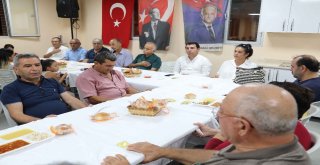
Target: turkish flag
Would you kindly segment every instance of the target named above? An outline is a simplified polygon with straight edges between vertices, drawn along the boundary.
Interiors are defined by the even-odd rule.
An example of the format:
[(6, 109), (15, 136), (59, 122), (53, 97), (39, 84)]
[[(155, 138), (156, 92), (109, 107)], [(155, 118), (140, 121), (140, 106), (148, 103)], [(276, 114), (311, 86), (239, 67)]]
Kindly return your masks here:
[(114, 38), (118, 38), (122, 41), (122, 45), (124, 48), (128, 48), (130, 38), (131, 38), (132, 15), (133, 13), (134, 1), (132, 0), (102, 0), (102, 39), (104, 44), (109, 44), (109, 41)]

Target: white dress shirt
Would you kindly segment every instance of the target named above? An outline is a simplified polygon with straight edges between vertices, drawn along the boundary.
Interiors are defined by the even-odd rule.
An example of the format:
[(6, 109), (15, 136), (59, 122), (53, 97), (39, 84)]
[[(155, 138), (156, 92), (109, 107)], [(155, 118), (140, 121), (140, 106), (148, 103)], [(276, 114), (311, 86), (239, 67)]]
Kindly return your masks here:
[[(60, 60), (64, 59), (65, 55), (69, 48), (65, 46), (61, 45), (59, 48), (61, 51), (52, 55), (50, 58), (51, 59), (56, 60)], [(49, 49), (48, 47), (47, 53), (48, 53), (54, 50), (54, 47), (50, 47)]]
[[(224, 61), (222, 65), (220, 67), (218, 72), (219, 78), (230, 79), (234, 79), (236, 75), (236, 70), (237, 66), (236, 65), (235, 60), (227, 60), (229, 61)], [(258, 66), (254, 63), (248, 60), (247, 59), (244, 63), (237, 67), (246, 68), (254, 68)]]
[(178, 59), (175, 64), (174, 71), (176, 73), (187, 75), (194, 75), (205, 76), (209, 76), (212, 68), (211, 69), (212, 65), (211, 62), (205, 57), (199, 54), (192, 60), (190, 60), (188, 56), (183, 56), (179, 58)]

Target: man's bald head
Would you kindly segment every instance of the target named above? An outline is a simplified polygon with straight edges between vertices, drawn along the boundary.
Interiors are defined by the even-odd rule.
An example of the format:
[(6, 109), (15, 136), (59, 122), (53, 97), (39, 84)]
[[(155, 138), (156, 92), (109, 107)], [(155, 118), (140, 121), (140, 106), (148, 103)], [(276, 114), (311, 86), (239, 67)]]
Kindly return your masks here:
[(279, 87), (273, 85), (265, 84), (247, 84), (239, 87), (230, 92), (225, 99), (224, 103), (232, 104), (232, 106), (230, 107), (237, 116), (246, 118), (252, 125), (258, 133), (269, 135), (278, 135), (293, 132), (296, 125), (297, 119), (297, 106), (295, 101), (293, 97), (290, 93), (283, 89)]

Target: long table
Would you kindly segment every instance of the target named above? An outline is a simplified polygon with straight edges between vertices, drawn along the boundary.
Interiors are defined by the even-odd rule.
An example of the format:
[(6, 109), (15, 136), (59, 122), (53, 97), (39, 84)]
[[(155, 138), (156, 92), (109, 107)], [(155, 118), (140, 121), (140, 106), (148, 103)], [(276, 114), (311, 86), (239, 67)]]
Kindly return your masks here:
[[(131, 164), (138, 164), (143, 160), (144, 156), (139, 153), (132, 152), (118, 146), (117, 144), (124, 141), (131, 143), (146, 141), (162, 146), (181, 147), (186, 137), (197, 128), (192, 124), (196, 122), (208, 123), (213, 119), (212, 108), (195, 104), (181, 104), (184, 100), (185, 93), (192, 93), (196, 94), (198, 100), (208, 97), (214, 98), (220, 100), (231, 90), (239, 86), (226, 80), (203, 77), (185, 76), (178, 76), (175, 78), (163, 76), (165, 73), (146, 71), (144, 74), (150, 74), (151, 78), (137, 78), (127, 79), (130, 84), (153, 90), (140, 93), (127, 97), (121, 98), (67, 113), (51, 118), (47, 118), (19, 126), (0, 131), (0, 135), (24, 128), (28, 128), (42, 132), (49, 132), (49, 127), (63, 123), (72, 125), (76, 132), (62, 136), (56, 136), (50, 139), (40, 143), (31, 145), (21, 150), (0, 157), (0, 165), (25, 164), (51, 164), (64, 162), (68, 162), (76, 164), (100, 164), (104, 157), (119, 153), (125, 155)], [(170, 98), (176, 101), (168, 103), (168, 107), (169, 113), (161, 112), (157, 115), (153, 117), (131, 115), (127, 110), (127, 106), (141, 96), (147, 99), (158, 98)], [(94, 122), (89, 118), (99, 110), (111, 113), (116, 113), (118, 117), (105, 122)], [(162, 162), (157, 161), (150, 164), (161, 164)], [(155, 80), (159, 80), (156, 82), (151, 82)], [(3, 139), (0, 143), (4, 143)]]

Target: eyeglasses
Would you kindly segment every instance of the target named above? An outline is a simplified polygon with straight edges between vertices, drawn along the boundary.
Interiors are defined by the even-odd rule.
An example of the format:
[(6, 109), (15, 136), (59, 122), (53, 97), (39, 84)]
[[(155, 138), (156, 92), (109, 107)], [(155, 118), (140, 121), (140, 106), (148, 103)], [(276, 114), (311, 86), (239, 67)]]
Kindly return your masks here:
[(244, 120), (248, 122), (252, 128), (254, 128), (250, 121), (244, 117), (231, 114), (228, 114), (224, 113), (219, 109), (216, 114), (216, 119), (219, 123), (219, 119), (221, 118), (225, 118), (229, 117), (234, 118), (238, 118)]
[(102, 44), (100, 43), (92, 43), (95, 44)]

